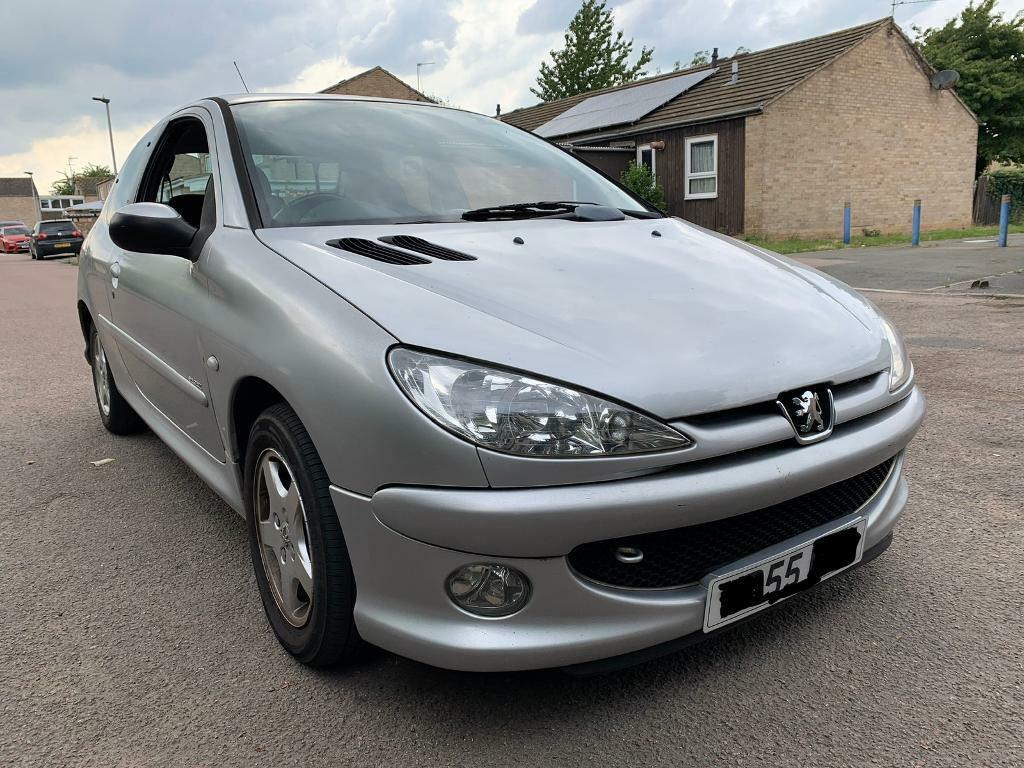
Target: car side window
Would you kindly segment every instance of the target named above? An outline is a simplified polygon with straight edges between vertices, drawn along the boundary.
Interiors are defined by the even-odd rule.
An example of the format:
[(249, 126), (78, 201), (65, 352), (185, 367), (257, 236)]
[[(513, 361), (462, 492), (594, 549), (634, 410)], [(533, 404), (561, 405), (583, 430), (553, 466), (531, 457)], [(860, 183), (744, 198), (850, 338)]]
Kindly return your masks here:
[(206, 195), (211, 191), (212, 164), (206, 131), (201, 121), (194, 118), (184, 118), (171, 123), (158, 143), (156, 150), (147, 168), (137, 201), (163, 203), (175, 209), (187, 223), (197, 228), (201, 226)]

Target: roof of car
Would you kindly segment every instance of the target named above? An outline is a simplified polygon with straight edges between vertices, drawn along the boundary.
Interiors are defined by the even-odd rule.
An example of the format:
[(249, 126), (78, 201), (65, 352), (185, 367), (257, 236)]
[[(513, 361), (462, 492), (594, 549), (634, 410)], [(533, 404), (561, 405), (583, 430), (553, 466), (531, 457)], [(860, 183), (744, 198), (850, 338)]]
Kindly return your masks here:
[(420, 106), (445, 108), (433, 102), (428, 102), (390, 98), (360, 96), (344, 94), (334, 94), (286, 93), (256, 93), (226, 94), (210, 98), (215, 98), (223, 101), (230, 105), (259, 102), (275, 101), (304, 100), (390, 102)]

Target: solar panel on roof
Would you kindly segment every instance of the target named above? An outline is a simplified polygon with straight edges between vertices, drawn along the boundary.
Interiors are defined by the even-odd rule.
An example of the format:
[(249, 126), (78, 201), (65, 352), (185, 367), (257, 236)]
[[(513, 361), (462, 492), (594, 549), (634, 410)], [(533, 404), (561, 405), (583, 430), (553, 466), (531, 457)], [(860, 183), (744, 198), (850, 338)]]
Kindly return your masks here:
[(717, 69), (708, 69), (589, 97), (534, 130), (535, 133), (543, 137), (566, 135), (609, 126), (633, 123), (711, 76)]

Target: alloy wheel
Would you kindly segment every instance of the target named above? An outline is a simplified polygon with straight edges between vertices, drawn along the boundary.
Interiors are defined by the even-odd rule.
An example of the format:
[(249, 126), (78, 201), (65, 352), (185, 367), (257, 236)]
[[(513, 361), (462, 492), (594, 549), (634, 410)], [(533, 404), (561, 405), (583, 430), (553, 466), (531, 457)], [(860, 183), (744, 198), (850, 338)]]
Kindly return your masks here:
[(263, 567), (277, 606), (284, 618), (294, 627), (302, 627), (308, 622), (313, 601), (313, 572), (304, 506), (293, 474), (283, 456), (274, 449), (268, 448), (261, 454), (257, 464), (254, 480), (255, 523)]
[(108, 365), (103, 348), (97, 333), (94, 333), (92, 339), (92, 350), (94, 383), (100, 408), (104, 416), (109, 417), (111, 408), (111, 392)]

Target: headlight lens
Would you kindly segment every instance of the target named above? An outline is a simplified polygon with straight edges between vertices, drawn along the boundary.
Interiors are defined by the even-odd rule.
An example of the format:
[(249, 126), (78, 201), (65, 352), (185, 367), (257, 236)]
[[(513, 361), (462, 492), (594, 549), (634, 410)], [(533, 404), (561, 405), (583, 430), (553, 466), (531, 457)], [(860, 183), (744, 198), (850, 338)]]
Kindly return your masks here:
[(892, 393), (900, 388), (909, 378), (912, 368), (902, 338), (899, 333), (889, 321), (883, 318), (882, 327), (891, 351), (891, 364), (889, 376), (889, 388)]
[(389, 354), (389, 365), (400, 386), (420, 409), (439, 424), (483, 447), (513, 454), (542, 457), (573, 457), (628, 454), (684, 448), (692, 444), (687, 437), (649, 417), (599, 397), (524, 375), (470, 362), (447, 358), (415, 350), (396, 348)]

